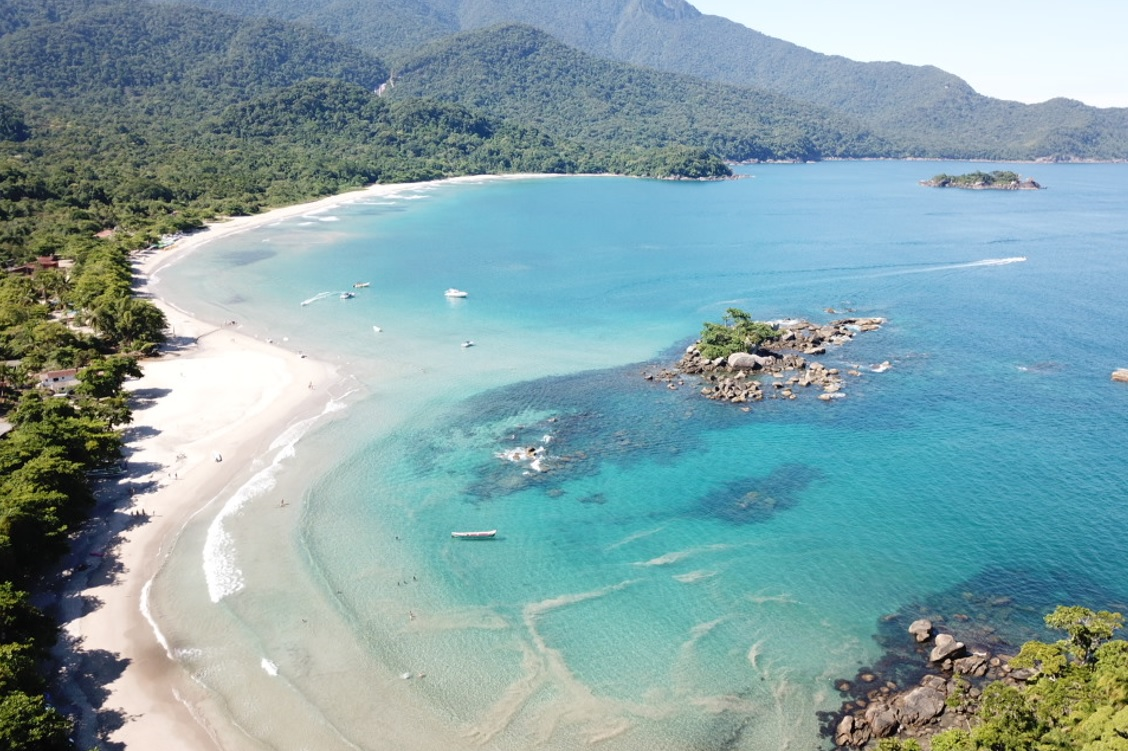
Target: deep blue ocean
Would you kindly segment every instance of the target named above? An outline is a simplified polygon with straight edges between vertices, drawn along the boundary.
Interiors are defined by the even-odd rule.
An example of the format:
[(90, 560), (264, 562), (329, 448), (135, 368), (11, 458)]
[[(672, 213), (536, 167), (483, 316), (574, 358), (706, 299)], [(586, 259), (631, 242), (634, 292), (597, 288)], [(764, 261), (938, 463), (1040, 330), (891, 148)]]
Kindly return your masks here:
[[(203, 539), (221, 503), (186, 529), (155, 587), (156, 618), (220, 714), (245, 732), (249, 748), (713, 749), (820, 749), (818, 714), (842, 703), (834, 685), (907, 645), (906, 624), (924, 614), (1013, 645), (1038, 636), (1042, 616), (1059, 603), (1128, 610), (1128, 451), (1128, 387), (1109, 379), (1128, 357), (1128, 165), (991, 165), (913, 161), (742, 166), (741, 179), (708, 184), (585, 176), (439, 184), (279, 223), (206, 246), (160, 273), (159, 293), (206, 320), (237, 320), (244, 331), (339, 365), (350, 381), (347, 408), (302, 438), (278, 481), (302, 505), (292, 526), (266, 526), (252, 513), (231, 522), (244, 589), (207, 598)], [(703, 399), (691, 378), (676, 389), (641, 376), (673, 363), (702, 327), (733, 306), (759, 319), (883, 317), (886, 325), (826, 354), (826, 364), (852, 370), (842, 400), (769, 400), (744, 409)], [(1011, 168), (1047, 187), (1022, 192), (939, 190), (917, 184), (935, 173)], [(452, 541), (450, 531), (498, 529), (493, 541)], [(542, 471), (509, 455), (537, 448)], [(469, 292), (462, 301), (444, 298), (448, 286)]]

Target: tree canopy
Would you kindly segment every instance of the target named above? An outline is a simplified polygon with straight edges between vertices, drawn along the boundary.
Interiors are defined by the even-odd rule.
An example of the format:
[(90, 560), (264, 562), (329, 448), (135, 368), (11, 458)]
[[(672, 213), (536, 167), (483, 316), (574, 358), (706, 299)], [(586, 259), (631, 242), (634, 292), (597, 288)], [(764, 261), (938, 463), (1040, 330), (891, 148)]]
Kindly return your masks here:
[(711, 360), (738, 352), (753, 352), (761, 343), (777, 339), (781, 334), (772, 324), (752, 320), (751, 316), (744, 311), (736, 308), (728, 308), (721, 323), (705, 322), (698, 343), (698, 349), (702, 357)]

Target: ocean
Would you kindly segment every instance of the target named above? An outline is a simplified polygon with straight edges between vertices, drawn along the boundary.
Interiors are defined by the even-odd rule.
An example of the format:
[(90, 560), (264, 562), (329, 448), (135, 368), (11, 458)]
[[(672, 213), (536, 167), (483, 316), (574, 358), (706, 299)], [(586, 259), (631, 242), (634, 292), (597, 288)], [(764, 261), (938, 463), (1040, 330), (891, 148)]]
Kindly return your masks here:
[[(1127, 363), (1128, 165), (1004, 165), (1047, 186), (1035, 192), (937, 190), (917, 184), (931, 175), (985, 169), (977, 163), (833, 162), (740, 167), (741, 179), (704, 184), (590, 176), (436, 184), (281, 222), (210, 244), (161, 271), (157, 293), (206, 321), (236, 320), (244, 332), (337, 364), (346, 375), (330, 414), (277, 438), (251, 483), (217, 498), (185, 528), (151, 589), (151, 613), (173, 653), (207, 698), (196, 708), (209, 723), (236, 729), (241, 749), (731, 749), (745, 751), (830, 748), (819, 717), (844, 701), (834, 686), (908, 646), (907, 623), (924, 614), (1013, 645), (1045, 637), (1040, 618), (1057, 604), (1128, 609), (1128, 455), (1117, 447), (1128, 420), (1128, 388), (1108, 376)], [(826, 353), (826, 365), (850, 371), (843, 398), (823, 403), (812, 393), (740, 407), (705, 400), (691, 378), (673, 388), (642, 375), (673, 364), (702, 328), (734, 306), (761, 320), (882, 317), (886, 324)], [(455, 540), (451, 531), (497, 529), (493, 541)], [(463, 300), (443, 296), (450, 286), (469, 292)]]

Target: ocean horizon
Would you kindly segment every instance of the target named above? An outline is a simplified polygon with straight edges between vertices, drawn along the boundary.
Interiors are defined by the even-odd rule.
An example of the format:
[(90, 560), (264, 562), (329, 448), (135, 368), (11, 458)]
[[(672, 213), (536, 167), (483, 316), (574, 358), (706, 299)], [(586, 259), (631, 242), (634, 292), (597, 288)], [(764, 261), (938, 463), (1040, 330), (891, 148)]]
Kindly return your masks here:
[[(960, 619), (1010, 645), (1045, 636), (1040, 618), (1058, 603), (1124, 611), (1128, 457), (1116, 450), (1115, 431), (1128, 423), (1128, 390), (1108, 378), (1128, 357), (1120, 343), (1128, 324), (1128, 216), (1122, 208), (1126, 165), (999, 165), (1038, 180), (1046, 190), (1014, 192), (925, 189), (917, 181), (983, 166), (944, 162), (831, 162), (739, 167), (740, 180), (706, 183), (591, 177), (440, 183), (296, 217), (208, 244), (160, 270), (155, 292), (204, 321), (236, 321), (243, 332), (334, 364), (346, 375), (325, 416), (294, 426), (264, 452), (251, 482), (214, 500), (184, 528), (150, 591), (151, 616), (178, 662), (210, 698), (199, 712), (255, 748), (725, 749), (831, 748), (818, 718), (844, 701), (835, 686), (910, 642), (904, 628), (915, 616)], [(845, 397), (826, 404), (812, 393), (740, 407), (705, 400), (692, 377), (674, 389), (643, 375), (673, 364), (702, 328), (732, 306), (761, 320), (881, 317), (886, 322), (819, 359), (847, 372)], [(492, 540), (452, 540), (452, 530), (496, 530)], [(272, 513), (280, 498), (291, 499), (294, 513)]]

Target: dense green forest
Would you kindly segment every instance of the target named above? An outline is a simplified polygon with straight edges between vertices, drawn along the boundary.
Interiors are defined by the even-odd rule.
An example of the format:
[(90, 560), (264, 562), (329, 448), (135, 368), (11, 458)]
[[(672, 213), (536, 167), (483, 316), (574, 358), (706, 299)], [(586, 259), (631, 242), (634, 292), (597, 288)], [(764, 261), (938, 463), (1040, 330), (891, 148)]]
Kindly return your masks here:
[(241, 19), (204, 10), (136, 3), (99, 7), (52, 24), (8, 24), (17, 30), (0, 37), (0, 134), (0, 184), (8, 186), (0, 197), (0, 262), (7, 263), (48, 252), (67, 252), (68, 239), (115, 226), (151, 241), (162, 234), (198, 225), (203, 217), (250, 212), (379, 181), (400, 181), (489, 172), (622, 172), (663, 177), (728, 174), (718, 158), (698, 147), (689, 162), (681, 143), (641, 144), (621, 141), (600, 146), (550, 134), (517, 121), (503, 122), (454, 104), (402, 97), (386, 103), (373, 92), (389, 75), (383, 62), (315, 31), (265, 19)]
[(890, 145), (849, 119), (812, 106), (798, 104), (783, 97), (599, 59), (565, 46), (533, 27), (510, 25), (481, 31), (469, 32), (441, 41), (402, 62), (393, 72), (392, 98), (427, 95), (446, 99), (502, 116), (508, 121), (525, 123), (561, 137), (610, 148), (692, 144), (732, 161), (778, 159), (815, 160), (828, 157), (870, 157), (888, 153)]
[(1031, 106), (978, 95), (964, 80), (932, 66), (914, 66), (893, 62), (857, 62), (838, 56), (824, 55), (760, 33), (720, 17), (702, 14), (683, 0), (580, 0), (565, 4), (550, 0), (209, 0), (191, 0), (196, 4), (237, 13), (297, 19), (339, 35), (394, 62), (410, 57), (417, 45), (461, 32), (510, 22), (535, 26), (565, 44), (595, 56), (776, 94), (833, 111), (847, 121), (859, 122), (890, 144), (885, 156), (1012, 160), (1053, 159), (1128, 159), (1128, 109), (1100, 109), (1062, 98)]
[[(41, 666), (56, 638), (56, 625), (32, 607), (27, 591), (64, 552), (94, 506), (94, 499), (87, 474), (119, 459), (123, 439), (118, 429), (133, 420), (122, 386), (126, 378), (140, 375), (137, 359), (164, 339), (165, 317), (153, 304), (133, 297), (131, 265), (121, 245), (88, 239), (82, 248), (75, 246), (75, 266), (67, 270), (45, 267), (33, 275), (7, 274), (0, 278), (0, 412), (11, 428), (0, 441), (0, 746), (11, 751), (50, 751), (71, 749), (69, 721), (47, 702)], [(66, 398), (33, 386), (40, 371), (74, 368), (77, 381)]]

